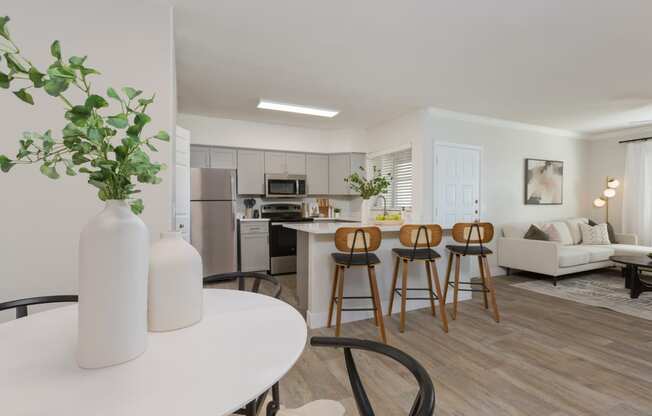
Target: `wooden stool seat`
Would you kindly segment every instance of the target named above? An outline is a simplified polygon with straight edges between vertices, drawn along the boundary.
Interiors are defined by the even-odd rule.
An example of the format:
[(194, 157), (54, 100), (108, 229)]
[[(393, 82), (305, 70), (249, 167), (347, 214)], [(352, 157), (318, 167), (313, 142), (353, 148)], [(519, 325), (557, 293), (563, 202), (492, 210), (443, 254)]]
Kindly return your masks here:
[[(382, 304), (380, 300), (376, 278), (375, 265), (380, 263), (380, 259), (372, 252), (379, 248), (382, 239), (380, 228), (376, 227), (340, 227), (335, 234), (335, 245), (339, 252), (331, 253), (335, 263), (335, 269), (333, 279), (331, 297), (329, 306), (327, 327), (331, 327), (334, 306), (337, 305), (336, 316), (336, 326), (335, 335), (339, 338), (341, 327), (341, 316), (343, 311), (373, 311), (375, 325), (379, 327), (379, 331), (382, 341), (386, 344), (386, 338), (382, 310)], [(351, 267), (367, 267), (371, 296), (343, 296), (345, 270)], [(343, 302), (347, 299), (369, 299), (373, 302), (371, 308), (343, 308)]]
[(434, 250), (426, 248), (422, 249), (416, 249), (416, 250), (405, 248), (395, 248), (391, 250), (400, 257), (410, 260), (434, 260), (441, 257), (439, 253)]
[[(431, 314), (436, 317), (435, 299), (439, 302), (440, 314), (444, 331), (448, 333), (448, 325), (445, 310), (445, 298), (442, 294), (435, 260), (441, 256), (430, 247), (436, 246), (441, 242), (442, 234), (441, 226), (435, 224), (423, 225), (410, 224), (401, 226), (399, 237), (402, 244), (408, 248), (395, 248), (391, 251), (396, 254), (396, 260), (391, 289), (388, 315), (391, 317), (395, 294), (401, 297), (400, 323), (400, 332), (404, 332), (405, 326), (406, 302), (410, 300), (430, 300)], [(414, 261), (423, 261), (426, 269), (427, 288), (409, 288), (407, 283), (409, 263)], [(399, 267), (402, 262), (403, 270), (401, 289), (397, 288)], [(408, 297), (408, 291), (415, 292), (427, 292), (427, 297)], [(433, 292), (433, 280), (435, 289)]]
[[(491, 241), (494, 233), (493, 224), (476, 222), (474, 223), (458, 223), (453, 226), (452, 237), (458, 243), (463, 243), (463, 245), (447, 245), (446, 247), (449, 251), (449, 256), (446, 277), (446, 284), (443, 297), (447, 296), (449, 286), (454, 289), (452, 320), (457, 318), (458, 299), (459, 291), (482, 292), (485, 310), (489, 308), (489, 298), (491, 302), (495, 322), (500, 322), (493, 281), (490, 273), (487, 255), (493, 254), (491, 250), (483, 245)], [(481, 282), (460, 281), (461, 261), (462, 256), (477, 256)], [(450, 283), (450, 276), (452, 269), (453, 257), (455, 257), (455, 281)], [(460, 285), (466, 285), (470, 288), (461, 288)]]
[(494, 254), (489, 248), (483, 246), (479, 246), (473, 245), (474, 246), (454, 245), (447, 245), (446, 247), (449, 251), (460, 254), (465, 255), (475, 255), (473, 256), (481, 255)]
[(336, 252), (338, 253), (331, 253), (335, 263), (344, 266), (363, 266), (379, 264), (381, 260), (374, 253), (362, 254), (354, 254), (351, 256), (350, 254), (342, 253)]

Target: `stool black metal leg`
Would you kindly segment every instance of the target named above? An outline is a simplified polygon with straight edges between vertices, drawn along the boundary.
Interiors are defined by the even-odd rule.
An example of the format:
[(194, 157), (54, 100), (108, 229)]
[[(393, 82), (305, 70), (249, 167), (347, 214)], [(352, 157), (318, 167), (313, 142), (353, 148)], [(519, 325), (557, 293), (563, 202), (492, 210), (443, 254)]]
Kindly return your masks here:
[(405, 329), (405, 315), (406, 311), (407, 291), (408, 267), (408, 261), (404, 259), (403, 262), (402, 289), (401, 287), (401, 300), (400, 323), (400, 332), (403, 333)]
[(452, 252), (449, 252), (449, 256), (447, 266), (446, 277), (446, 281), (443, 294), (445, 300), (447, 299), (447, 295), (450, 282), (450, 277), (452, 268), (453, 254)]
[(329, 306), (327, 326), (330, 329), (332, 325), (332, 317), (336, 296), (338, 284), (338, 279), (340, 266), (336, 263), (333, 279), (331, 295)]
[(426, 275), (428, 286), (429, 297), (431, 309), (432, 316), (436, 316), (436, 310), (434, 300), (432, 281), (432, 277), (431, 266), (429, 261), (425, 261)]
[(432, 274), (435, 286), (436, 294), (438, 298), (440, 311), (440, 318), (442, 321), (443, 328), (445, 332), (448, 332), (448, 322), (446, 314), (445, 303), (445, 299), (442, 295), (439, 279), (439, 277), (435, 262), (433, 260), (430, 264), (432, 268)]
[(461, 256), (461, 255), (455, 254), (455, 278), (454, 291), (453, 308), (453, 312), (452, 317), (454, 321), (457, 317), (458, 301), (458, 297), (460, 281)]
[(479, 271), (483, 289), (483, 295), (484, 305), (485, 309), (488, 309), (488, 302), (487, 293), (486, 291), (487, 287), (484, 270), (482, 258), (481, 256), (478, 256), (478, 261)]
[(388, 315), (386, 316), (391, 316), (392, 312), (395, 295), (395, 294), (397, 283), (398, 278), (399, 266), (401, 260), (399, 256), (396, 256), (396, 258), (393, 276), (391, 286), (389, 304), (388, 311)]

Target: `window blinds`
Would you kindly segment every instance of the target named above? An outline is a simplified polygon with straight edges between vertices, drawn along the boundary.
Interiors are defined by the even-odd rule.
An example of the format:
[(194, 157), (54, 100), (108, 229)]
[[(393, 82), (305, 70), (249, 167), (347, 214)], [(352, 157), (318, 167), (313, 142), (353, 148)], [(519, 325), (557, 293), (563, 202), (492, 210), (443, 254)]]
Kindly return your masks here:
[(411, 208), (412, 202), (412, 182), (413, 170), (411, 156), (411, 149), (408, 149), (383, 155), (371, 160), (371, 170), (375, 165), (384, 175), (391, 174), (391, 186), (384, 195), (387, 201), (387, 207), (392, 209)]

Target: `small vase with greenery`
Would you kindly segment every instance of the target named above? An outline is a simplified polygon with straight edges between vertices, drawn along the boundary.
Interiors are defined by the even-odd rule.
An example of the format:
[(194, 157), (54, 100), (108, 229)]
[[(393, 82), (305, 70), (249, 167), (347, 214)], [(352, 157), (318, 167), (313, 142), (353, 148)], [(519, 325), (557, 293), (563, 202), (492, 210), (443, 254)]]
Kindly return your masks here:
[(363, 175), (355, 172), (343, 180), (349, 184), (350, 188), (361, 196), (365, 200), (367, 200), (374, 196), (382, 194), (386, 192), (390, 186), (391, 176), (390, 174), (384, 174), (375, 166), (373, 166), (373, 170), (370, 178), (366, 178), (364, 167), (359, 168)]
[(361, 216), (361, 221), (364, 223), (370, 222), (370, 203), (369, 199), (375, 196), (383, 194), (388, 191), (391, 181), (391, 174), (384, 174), (374, 165), (369, 179), (366, 176), (364, 167), (359, 168), (362, 174), (355, 172), (346, 178), (345, 179), (351, 189), (360, 195), (363, 200), (362, 201), (360, 210)]
[(109, 112), (109, 100), (92, 90), (92, 77), (100, 74), (97, 70), (87, 66), (87, 56), (72, 56), (65, 61), (59, 41), (54, 41), (49, 48), (54, 62), (45, 70), (38, 68), (24, 56), (10, 35), (8, 28), (9, 17), (0, 17), (0, 52), (4, 59), (0, 59), (0, 88), (11, 89), (14, 95), (27, 104), (34, 105), (33, 91), (40, 90), (60, 100), (64, 107), (63, 116), (68, 122), (59, 135), (50, 130), (43, 132), (25, 132), (19, 143), (19, 149), (14, 159), (0, 154), (0, 170), (7, 173), (16, 165), (39, 164), (41, 173), (51, 179), (59, 179), (61, 170), (71, 177), (79, 173), (88, 175), (88, 183), (98, 189), (99, 200), (127, 200), (133, 213), (140, 214), (144, 208), (142, 199), (134, 197), (140, 192), (136, 183), (157, 184), (162, 181), (158, 175), (165, 165), (151, 161), (148, 152), (157, 152), (154, 140), (169, 141), (169, 134), (162, 130), (152, 136), (144, 134), (144, 127), (152, 121), (145, 111), (154, 101), (154, 94), (149, 98), (142, 98), (142, 91), (129, 87), (124, 87), (121, 94), (109, 87), (105, 94), (117, 104), (118, 110)]

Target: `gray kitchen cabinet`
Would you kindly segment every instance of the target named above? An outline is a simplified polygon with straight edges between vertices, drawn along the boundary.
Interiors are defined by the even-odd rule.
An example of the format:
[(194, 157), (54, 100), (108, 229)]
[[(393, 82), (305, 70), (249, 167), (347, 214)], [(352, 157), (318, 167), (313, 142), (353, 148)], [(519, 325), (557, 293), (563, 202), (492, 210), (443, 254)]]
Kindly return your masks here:
[(359, 153), (352, 153), (348, 154), (337, 154), (329, 155), (329, 185), (329, 195), (355, 195), (356, 193), (350, 189), (349, 185), (343, 180), (353, 173), (356, 172), (362, 175), (365, 173), (359, 167), (365, 167), (366, 162), (366, 158), (365, 154)]
[(268, 271), (270, 266), (269, 247), (269, 235), (267, 222), (254, 222), (256, 223), (240, 222), (240, 271), (246, 272), (257, 271)]
[(286, 165), (286, 153), (282, 152), (271, 152), (267, 151), (265, 154), (265, 174), (287, 174)]
[(349, 154), (334, 154), (328, 156), (329, 160), (329, 195), (349, 195), (349, 189), (348, 184), (343, 180), (350, 175), (351, 167), (351, 159)]
[(308, 154), (306, 157), (307, 192), (310, 195), (325, 195), (329, 194), (329, 155)]
[(237, 152), (237, 191), (239, 195), (264, 195), (265, 156), (265, 152), (263, 151), (240, 149)]
[(210, 168), (229, 169), (237, 169), (237, 153), (235, 149), (226, 148), (212, 147), (210, 150)]
[(206, 168), (210, 167), (210, 148), (206, 147), (196, 146), (190, 146), (190, 168)]
[(286, 170), (287, 174), (292, 175), (306, 175), (306, 155), (302, 153), (286, 153)]

